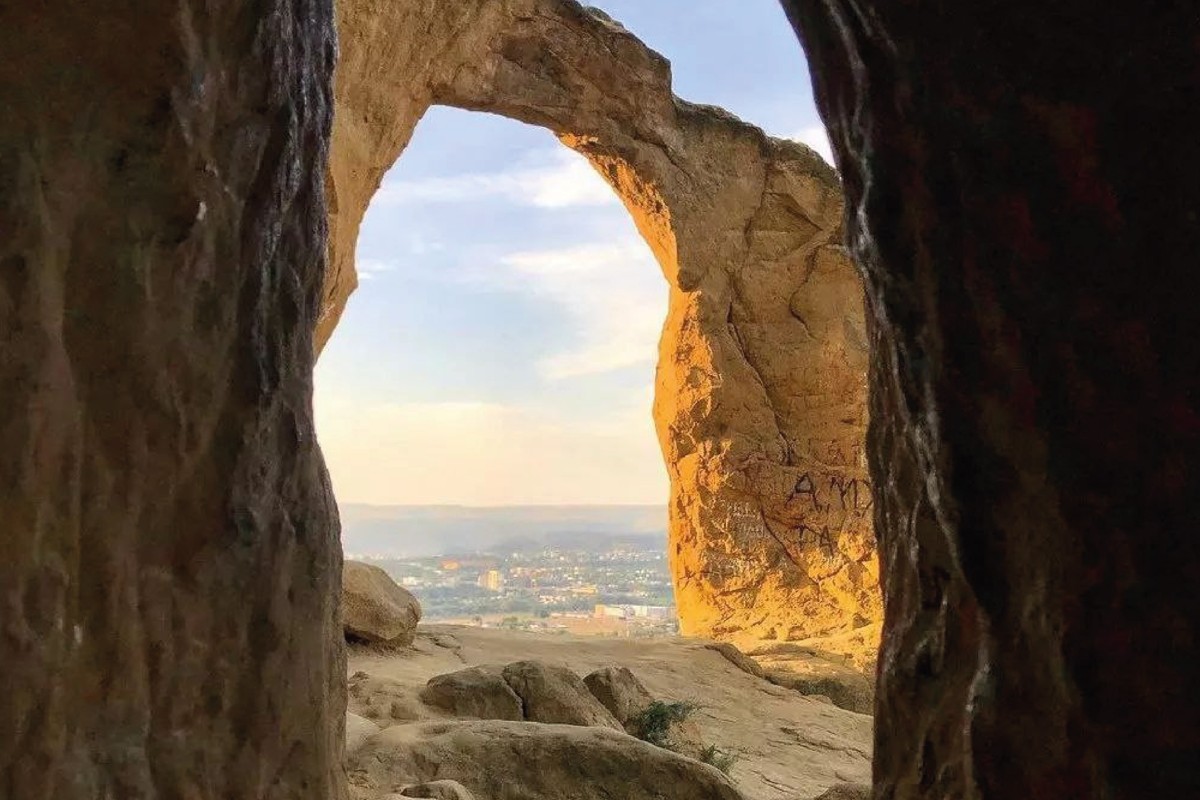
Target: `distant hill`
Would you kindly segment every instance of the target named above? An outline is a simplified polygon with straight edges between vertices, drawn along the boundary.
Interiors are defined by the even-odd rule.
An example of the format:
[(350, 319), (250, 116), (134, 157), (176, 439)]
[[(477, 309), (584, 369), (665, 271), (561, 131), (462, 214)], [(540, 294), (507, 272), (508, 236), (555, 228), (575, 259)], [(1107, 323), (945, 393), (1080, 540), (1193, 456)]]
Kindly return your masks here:
[(469, 507), (465, 506), (379, 506), (347, 504), (341, 506), (343, 551), (349, 555), (407, 558), (476, 552), (517, 552), (539, 549), (548, 545), (571, 549), (604, 551), (619, 543), (665, 548), (667, 509), (659, 505)]

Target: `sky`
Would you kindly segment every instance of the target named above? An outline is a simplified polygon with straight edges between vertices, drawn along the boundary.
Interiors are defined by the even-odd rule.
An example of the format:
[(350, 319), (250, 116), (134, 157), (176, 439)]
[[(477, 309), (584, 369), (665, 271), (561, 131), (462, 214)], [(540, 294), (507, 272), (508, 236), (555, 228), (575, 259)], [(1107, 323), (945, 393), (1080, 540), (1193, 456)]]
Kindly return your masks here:
[[(588, 164), (541, 128), (486, 114), (436, 107), (419, 123), (411, 144), (389, 172), (364, 218), (356, 255), (360, 284), (317, 364), (315, 406), (318, 435), (340, 503), (501, 505), (666, 503), (669, 484), (650, 414), (657, 344), (666, 311), (667, 287), (659, 268), (619, 200)], [(683, 99), (722, 106), (774, 135), (800, 139), (830, 159), (801, 50), (776, 0), (593, 0), (596, 4), (672, 62), (675, 92)]]

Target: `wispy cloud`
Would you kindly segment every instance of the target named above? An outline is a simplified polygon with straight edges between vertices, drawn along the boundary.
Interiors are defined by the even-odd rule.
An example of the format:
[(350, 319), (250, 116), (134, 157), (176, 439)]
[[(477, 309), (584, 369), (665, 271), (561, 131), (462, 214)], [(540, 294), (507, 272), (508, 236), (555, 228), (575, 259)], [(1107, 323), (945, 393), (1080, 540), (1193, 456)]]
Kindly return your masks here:
[(606, 243), (590, 243), (558, 249), (519, 251), (502, 257), (497, 268), (478, 268), (460, 273), (460, 279), (479, 286), (526, 293), (558, 305), (566, 315), (567, 343), (537, 365), (544, 379), (557, 380), (602, 373), (639, 364), (651, 364), (656, 360), (658, 339), (667, 312), (667, 285), (646, 243), (634, 232)]
[(833, 164), (833, 156), (831, 147), (825, 127), (821, 124), (816, 124), (804, 128), (789, 138), (807, 145), (819, 154), (829, 163)]
[(356, 270), (359, 281), (368, 281), (373, 280), (383, 274), (395, 271), (398, 266), (396, 262), (378, 259), (361, 258), (356, 260)]
[[(612, 190), (583, 157), (565, 148), (559, 147), (552, 151), (538, 151), (528, 154), (519, 165), (504, 171), (443, 176), (421, 179), (397, 179), (385, 182), (373, 200), (373, 204), (434, 203), (452, 203), (484, 199), (502, 199), (524, 205), (547, 209), (611, 205), (619, 203)], [(539, 166), (528, 166), (528, 162), (536, 162)]]

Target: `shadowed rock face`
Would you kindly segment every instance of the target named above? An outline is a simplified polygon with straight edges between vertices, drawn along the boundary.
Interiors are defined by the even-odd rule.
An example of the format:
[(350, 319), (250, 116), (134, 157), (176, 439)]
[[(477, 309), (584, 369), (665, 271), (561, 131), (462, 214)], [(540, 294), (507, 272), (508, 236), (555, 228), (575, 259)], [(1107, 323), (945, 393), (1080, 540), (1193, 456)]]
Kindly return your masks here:
[(316, 0), (266, 0), (256, 3), (5, 3), (0, 8), (0, 522), (0, 795), (8, 798), (339, 798), (344, 678), (336, 603), (340, 562), (336, 518), (310, 418), (313, 334), (323, 270), (326, 215), (322, 176), (331, 121), (332, 7)]
[(671, 91), (669, 63), (616, 23), (569, 0), (533, 0), (369, 3), (347, 0), (339, 5), (341, 56), (337, 79), (337, 114), (331, 160), (331, 270), (325, 285), (318, 344), (329, 336), (356, 281), (352, 256), (362, 217), (384, 174), (405, 148), (420, 117), (432, 103), (491, 112), (550, 129), (566, 145), (585, 155), (621, 198), (663, 269), (670, 291), (670, 308), (661, 340), (654, 413), (671, 482), (671, 557), (682, 627), (689, 634), (795, 638), (829, 632), (881, 616), (865, 454), (867, 344), (859, 279), (841, 248), (842, 197), (836, 173), (804, 146), (771, 138), (719, 109), (682, 102)]
[(1193, 797), (1200, 786), (1200, 709), (1193, 683), (1200, 652), (1200, 539), (1193, 533), (1200, 515), (1200, 319), (1195, 302), (1200, 234), (1200, 79), (1200, 22), (1191, 3), (1099, 12), (1074, 0), (1047, 8), (1024, 2), (962, 4), (788, 1), (809, 55), (821, 106), (844, 172), (853, 252), (866, 278), (873, 351), (870, 450), (886, 609), (877, 698), (876, 798)]

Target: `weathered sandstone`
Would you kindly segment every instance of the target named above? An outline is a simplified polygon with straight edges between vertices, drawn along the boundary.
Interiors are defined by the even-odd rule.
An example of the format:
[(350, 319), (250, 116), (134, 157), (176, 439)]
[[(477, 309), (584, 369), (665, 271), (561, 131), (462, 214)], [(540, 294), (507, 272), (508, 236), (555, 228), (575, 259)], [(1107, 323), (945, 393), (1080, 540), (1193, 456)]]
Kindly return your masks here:
[(715, 768), (607, 728), (504, 721), (418, 722), (391, 727), (375, 737), (348, 761), (357, 786), (368, 791), (401, 781), (449, 779), (459, 782), (476, 797), (491, 800), (554, 800), (601, 797), (617, 800), (697, 800), (746, 800), (730, 780)]
[(851, 783), (842, 783), (832, 787), (815, 800), (872, 800), (872, 788), (869, 784)]
[(519, 721), (525, 719), (523, 700), (504, 677), (502, 667), (487, 665), (471, 667), (431, 678), (422, 689), (419, 696), (423, 703), (460, 718), (471, 718)]
[(524, 717), (528, 721), (559, 724), (608, 727), (617, 730), (623, 730), (622, 726), (589, 690), (580, 677), (567, 667), (538, 661), (526, 660), (507, 665), (502, 672), (504, 679), (521, 699)]
[(342, 574), (342, 616), (344, 632), (347, 640), (368, 643), (382, 643), (401, 646), (411, 644), (422, 613), (420, 603), (409, 591), (400, 586), (382, 569), (373, 565), (345, 560)]
[(630, 720), (654, 702), (654, 697), (628, 668), (609, 666), (588, 674), (583, 679), (588, 690), (628, 732)]
[[(431, 705), (415, 699), (437, 676), (454, 674), (476, 667), (494, 676), (504, 670), (496, 665), (522, 659), (561, 665), (576, 674), (633, 675), (633, 683), (617, 678), (618, 694), (629, 696), (630, 702), (612, 704), (627, 715), (647, 700), (690, 704), (695, 708), (684, 722), (670, 726), (666, 742), (679, 754), (697, 759), (710, 745), (738, 757), (730, 772), (739, 791), (751, 800), (792, 800), (815, 797), (839, 781), (868, 781), (872, 719), (773, 684), (744, 670), (702, 644), (681, 638), (625, 639), (527, 633), (469, 627), (421, 625), (412, 647), (401, 649), (353, 648), (349, 653), (351, 710), (387, 728), (412, 722), (473, 721), (479, 707), (469, 702)], [(369, 780), (370, 765), (361, 761), (352, 766), (351, 779), (358, 800), (378, 800), (419, 779), (393, 770)], [(475, 682), (463, 681), (464, 694), (470, 694)], [(389, 706), (397, 706), (403, 714), (388, 714)]]
[(404, 787), (396, 798), (425, 798), (429, 800), (476, 800), (475, 796), (461, 784), (456, 781), (448, 780), (436, 780)]
[(1193, 3), (1098, 7), (1082, 0), (971, 3), (785, 0), (805, 39), (821, 107), (845, 178), (852, 250), (866, 278), (872, 344), (870, 457), (887, 600), (876, 706), (876, 798), (1168, 798), (1200, 794), (1200, 702), (1195, 691), (1200, 628), (1200, 364), (1197, 257), (1200, 252), (1200, 48), (1200, 18)]
[(338, 621), (339, 542), (336, 515), (310, 417), (314, 339), (325, 252), (324, 166), (332, 118), (333, 8), (318, 0), (264, 0), (260, 2), (0, 3), (0, 670), (0, 797), (63, 800), (178, 798), (292, 800), (340, 797), (344, 678)]
[(859, 279), (841, 247), (842, 198), (837, 174), (806, 146), (772, 138), (716, 108), (687, 103), (672, 95), (669, 63), (620, 26), (570, 0), (464, 0), (450, 4), (403, 0), (382, 4), (346, 0), (338, 5), (341, 48), (331, 166), (331, 269), (326, 281), (318, 345), (330, 335), (356, 282), (353, 258), (359, 224), (385, 172), (401, 155), (422, 115), (433, 103), (491, 112), (551, 129), (563, 143), (586, 156), (625, 204), (657, 259), (670, 286), (670, 305), (662, 336), (654, 413), (672, 486), (670, 508), (671, 560), (684, 632), (718, 637), (749, 631), (760, 637), (794, 638), (834, 631), (879, 618), (881, 612), (865, 456), (867, 344)]
[(382, 729), (376, 723), (366, 718), (347, 711), (345, 723), (345, 753), (350, 754), (356, 751)]

